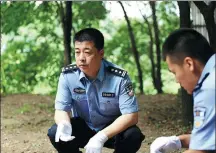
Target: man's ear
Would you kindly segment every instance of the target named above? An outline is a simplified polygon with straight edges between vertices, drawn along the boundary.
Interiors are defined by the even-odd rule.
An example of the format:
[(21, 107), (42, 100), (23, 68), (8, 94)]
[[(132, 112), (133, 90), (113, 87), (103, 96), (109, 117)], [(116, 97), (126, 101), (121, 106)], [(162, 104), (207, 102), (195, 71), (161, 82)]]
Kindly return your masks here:
[(195, 67), (195, 65), (193, 64), (195, 64), (194, 60), (190, 57), (187, 57), (184, 59), (184, 63), (187, 68), (191, 71), (194, 71)]
[(101, 56), (102, 59), (104, 56), (104, 50), (103, 49), (99, 51), (99, 52)]

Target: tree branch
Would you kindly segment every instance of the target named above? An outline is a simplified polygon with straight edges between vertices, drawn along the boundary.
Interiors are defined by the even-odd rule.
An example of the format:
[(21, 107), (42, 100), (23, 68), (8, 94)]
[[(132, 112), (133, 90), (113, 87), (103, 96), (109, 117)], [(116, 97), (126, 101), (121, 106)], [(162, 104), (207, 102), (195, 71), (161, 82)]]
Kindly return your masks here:
[(195, 4), (202, 14), (206, 14), (208, 11), (208, 6), (205, 2), (201, 1), (193, 1), (194, 5)]
[(214, 11), (216, 7), (216, 2), (215, 1), (211, 1), (209, 5), (209, 9), (210, 11)]

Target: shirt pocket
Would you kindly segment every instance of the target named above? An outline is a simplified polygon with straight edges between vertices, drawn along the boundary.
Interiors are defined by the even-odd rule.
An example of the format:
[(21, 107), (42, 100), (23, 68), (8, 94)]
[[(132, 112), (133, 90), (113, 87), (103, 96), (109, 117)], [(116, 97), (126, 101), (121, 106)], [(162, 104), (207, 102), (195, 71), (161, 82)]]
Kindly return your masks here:
[(105, 115), (111, 115), (115, 116), (120, 114), (120, 112), (118, 100), (117, 98), (101, 98), (99, 106), (100, 108), (101, 113)]
[(74, 97), (76, 110), (79, 116), (83, 117), (85, 120), (89, 120), (89, 110), (87, 96), (85, 95), (74, 94)]

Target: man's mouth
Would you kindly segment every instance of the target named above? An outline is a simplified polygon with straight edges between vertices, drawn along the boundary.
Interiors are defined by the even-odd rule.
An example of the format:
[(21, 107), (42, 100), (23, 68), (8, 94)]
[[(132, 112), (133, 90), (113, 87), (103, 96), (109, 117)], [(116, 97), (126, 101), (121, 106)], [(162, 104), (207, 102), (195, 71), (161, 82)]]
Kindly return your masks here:
[(88, 66), (83, 64), (78, 66), (80, 67), (83, 68), (81, 67), (86, 67)]

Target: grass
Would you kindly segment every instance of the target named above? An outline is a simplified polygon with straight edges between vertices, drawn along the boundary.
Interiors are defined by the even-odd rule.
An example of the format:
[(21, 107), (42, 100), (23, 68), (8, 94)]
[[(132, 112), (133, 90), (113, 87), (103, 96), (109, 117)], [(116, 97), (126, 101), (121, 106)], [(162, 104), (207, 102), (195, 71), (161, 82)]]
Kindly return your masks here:
[(54, 102), (53, 104), (47, 103), (40, 103), (37, 105), (39, 108), (39, 109), (50, 112), (51, 113), (55, 112), (54, 111)]
[(31, 105), (27, 104), (23, 104), (23, 106), (17, 110), (17, 112), (22, 114), (31, 112), (32, 110), (32, 109)]

